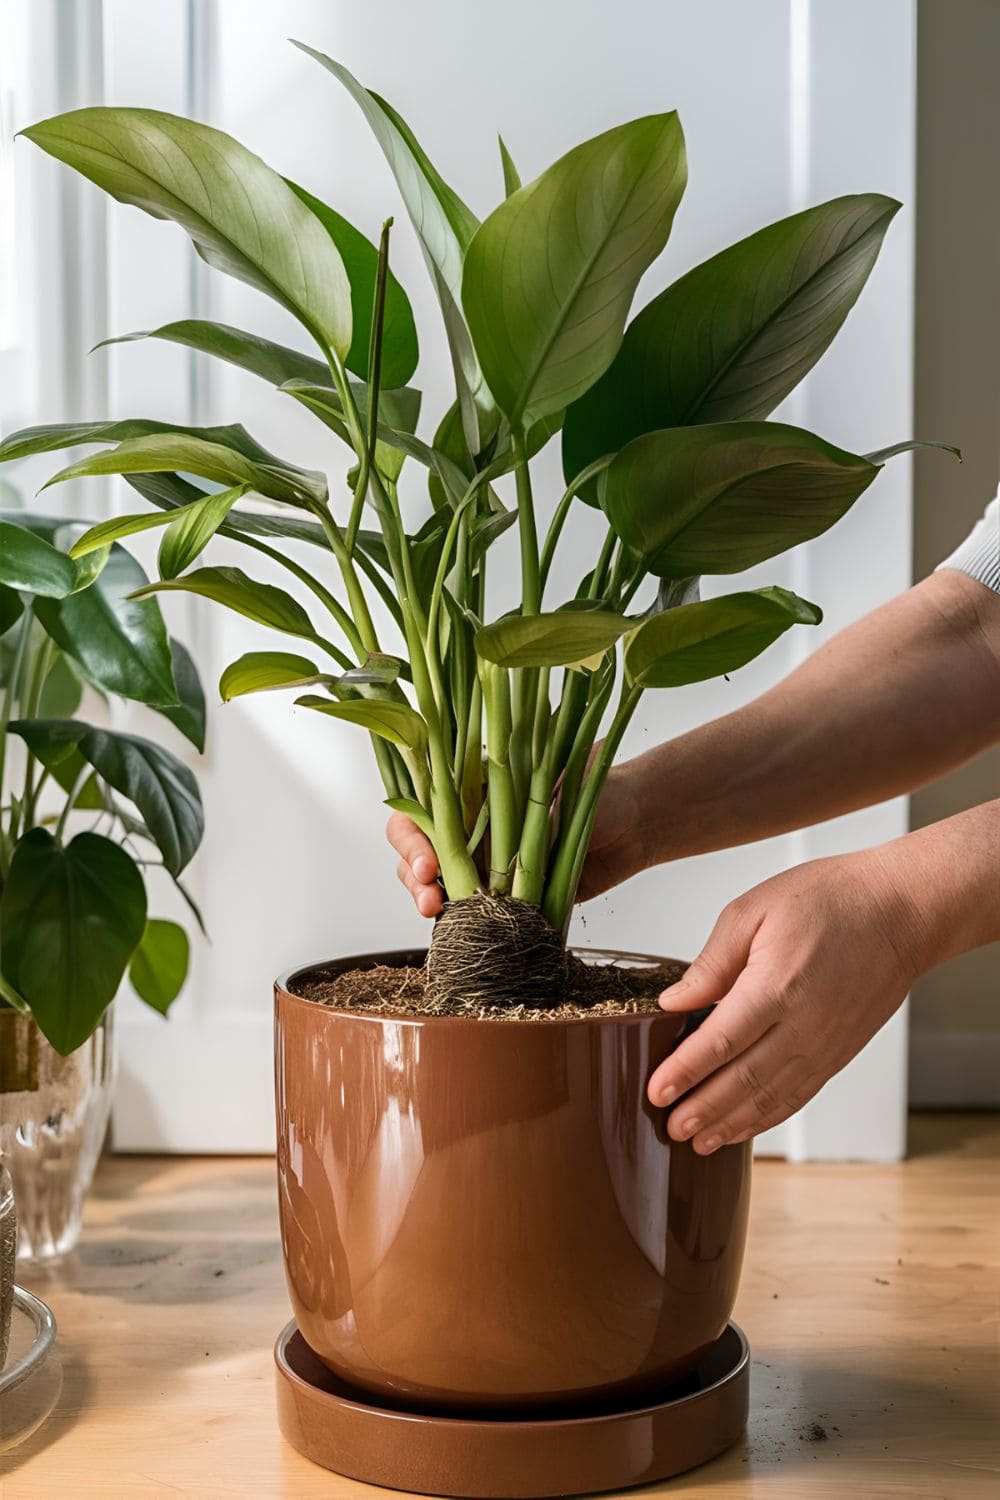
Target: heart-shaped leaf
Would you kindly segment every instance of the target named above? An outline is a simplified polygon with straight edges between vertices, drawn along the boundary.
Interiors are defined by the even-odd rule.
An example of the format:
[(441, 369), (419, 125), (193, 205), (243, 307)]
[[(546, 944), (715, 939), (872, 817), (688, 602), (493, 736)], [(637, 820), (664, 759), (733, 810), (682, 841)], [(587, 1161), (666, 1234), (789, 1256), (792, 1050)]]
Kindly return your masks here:
[[(630, 324), (615, 360), (601, 380), (569, 408), (564, 425), (563, 460), (567, 482), (603, 454), (617, 452), (638, 435), (667, 427), (766, 418), (825, 352), (858, 297), (877, 258), (886, 230), (900, 205), (892, 199), (870, 194), (842, 197), (785, 218), (732, 245), (695, 268), (651, 301)], [(583, 497), (596, 504), (596, 486), (588, 485)]]
[(129, 978), (138, 996), (161, 1015), (165, 1015), (182, 988), (188, 972), (190, 944), (186, 933), (177, 923), (162, 919), (147, 919), (142, 939), (129, 964)]
[(365, 88), (348, 70), (328, 56), (300, 42), (293, 43), (318, 62), (337, 78), (358, 104), (390, 166), (416, 233), (442, 310), (470, 450), (478, 454), (495, 434), (498, 420), (496, 408), (478, 364), (462, 308), (462, 270), (464, 258), (479, 221), (435, 169), (404, 120), (383, 98)]
[(642, 687), (676, 687), (730, 673), (753, 659), (796, 623), (817, 625), (823, 617), (818, 607), (781, 588), (771, 587), (683, 605), (649, 618), (627, 638), (624, 667), (629, 680)]
[(130, 595), (148, 581), (144, 570), (123, 548), (113, 545), (105, 569), (91, 586), (64, 599), (37, 599), (34, 613), (57, 645), (77, 664), (85, 678), (99, 689), (154, 706), (177, 707), (178, 697), (173, 679), (170, 646), (158, 604), (154, 600), (136, 601)]
[(878, 467), (803, 430), (778, 423), (717, 423), (652, 432), (633, 440), (619, 453), (600, 480), (601, 503), (616, 533), (642, 557), (647, 570), (662, 577), (685, 578), (695, 574), (725, 574), (743, 570), (824, 532), (842, 516), (879, 473)]
[(577, 665), (605, 652), (631, 628), (631, 622), (623, 616), (606, 610), (569, 607), (550, 613), (529, 616), (511, 615), (482, 628), (475, 636), (476, 652), (486, 660), (505, 667), (544, 667)]
[[(347, 272), (351, 293), (353, 338), (345, 361), (346, 367), (364, 380), (368, 379), (369, 353), (378, 267), (378, 251), (366, 237), (330, 206), (294, 182), (286, 180), (298, 198), (317, 218), (336, 245)], [(417, 334), (409, 299), (390, 268), (387, 275), (381, 348), (381, 379), (384, 390), (405, 386), (416, 370), (418, 359)]]
[(493, 396), (513, 426), (526, 427), (577, 399), (602, 374), (616, 354), (637, 283), (666, 242), (687, 179), (683, 135), (676, 113), (646, 117), (606, 132), (570, 151), (536, 180), (513, 194), (483, 222), (467, 251), (463, 283), (463, 304), (478, 358)]
[(128, 960), (142, 938), (146, 920), (146, 895), (142, 876), (131, 858), (115, 842), (91, 833), (80, 833), (64, 849), (47, 830), (35, 827), (22, 838), (15, 849), (0, 904), (4, 978), (26, 1000), (41, 1031), (60, 1055), (68, 1055), (91, 1035), (117, 991)]
[(330, 716), (356, 724), (400, 747), (420, 752), (426, 747), (427, 729), (423, 718), (408, 704), (382, 699), (351, 699), (340, 703), (312, 695), (306, 695), (296, 700), (296, 705), (306, 707)]
[(246, 282), (277, 300), (300, 320), (318, 342), (345, 357), (352, 343), (350, 287), (342, 259), (330, 235), (281, 177), (253, 153), (226, 134), (206, 125), (155, 110), (99, 107), (72, 111), (27, 128), (23, 133), (47, 153), (69, 165), (123, 203), (135, 205), (155, 217), (171, 219), (186, 229), (200, 255), (210, 264)]
[(17, 720), (9, 726), (46, 765), (55, 766), (62, 756), (76, 750), (110, 786), (134, 803), (163, 857), (164, 864), (172, 875), (179, 875), (198, 848), (205, 828), (200, 794), (194, 776), (169, 750), (141, 737), (93, 727), (77, 719), (52, 720)]

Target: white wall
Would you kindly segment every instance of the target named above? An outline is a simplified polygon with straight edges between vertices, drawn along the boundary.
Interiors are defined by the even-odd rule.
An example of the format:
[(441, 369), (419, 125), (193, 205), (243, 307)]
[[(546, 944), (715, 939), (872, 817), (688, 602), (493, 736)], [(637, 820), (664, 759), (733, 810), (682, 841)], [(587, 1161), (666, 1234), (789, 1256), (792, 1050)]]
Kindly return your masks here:
[[(499, 12), (452, 0), (379, 0), (362, 6), (319, 0), (199, 0), (202, 112), (332, 202), (374, 237), (386, 213), (397, 212), (393, 262), (414, 303), (422, 335), (423, 430), (430, 433), (447, 397), (447, 365), (431, 293), (387, 169), (356, 108), (328, 75), (283, 40), (297, 35), (340, 59), (401, 109), (444, 174), (481, 214), (501, 193), (494, 132), (500, 128), (526, 180), (576, 141), (629, 117), (676, 105), (689, 140), (690, 184), (666, 256), (640, 288), (640, 301), (729, 241), (804, 204), (847, 191), (876, 190), (913, 200), (913, 0), (842, 0), (835, 8), (796, 0), (660, 0), (508, 1)], [(270, 697), (214, 710), (206, 775), (209, 833), (196, 876), (214, 940), (168, 1027), (125, 1020), (126, 1087), (117, 1127), (118, 1144), (207, 1150), (264, 1147), (270, 1142), (270, 980), (283, 967), (328, 955), (418, 942), (427, 934), (399, 886), (382, 835), (381, 793), (365, 738)], [(802, 652), (909, 583), (910, 477), (905, 459), (894, 467), (836, 531), (804, 551), (759, 568), (747, 582), (788, 584), (823, 605), (827, 618), (818, 632), (799, 631), (731, 680), (648, 697), (624, 747), (627, 754), (742, 703), (784, 674)], [(812, 832), (648, 873), (581, 911), (574, 931), (585, 943), (693, 956), (726, 900), (793, 861), (894, 836), (906, 825), (896, 802)], [(860, 451), (911, 435), (912, 210), (903, 210), (857, 311), (823, 365), (789, 404), (788, 417)], [(770, 1147), (796, 1155), (895, 1156), (903, 1148), (903, 1023), (900, 1019)], [(193, 287), (177, 270), (177, 232), (116, 211), (115, 333), (186, 313)], [(242, 420), (261, 440), (300, 462), (345, 469), (344, 457), (311, 419), (249, 378), (224, 368), (200, 377), (203, 419)], [(113, 361), (120, 411), (164, 410), (182, 391), (184, 359), (167, 351), (131, 347)], [(196, 609), (179, 626), (195, 631), (207, 679), (265, 635), (235, 618)], [(210, 315), (296, 342), (296, 330), (278, 308), (236, 283), (212, 277)], [(135, 86), (137, 52), (153, 89), (161, 40), (142, 31), (120, 0), (109, 9), (130, 39), (129, 71), (111, 69), (109, 100), (158, 102)], [(568, 588), (592, 558), (598, 522), (582, 510), (560, 574)], [(555, 448), (539, 467), (538, 492), (552, 500), (560, 487)], [(218, 1098), (208, 1086), (211, 1070), (228, 1049), (232, 1064)]]

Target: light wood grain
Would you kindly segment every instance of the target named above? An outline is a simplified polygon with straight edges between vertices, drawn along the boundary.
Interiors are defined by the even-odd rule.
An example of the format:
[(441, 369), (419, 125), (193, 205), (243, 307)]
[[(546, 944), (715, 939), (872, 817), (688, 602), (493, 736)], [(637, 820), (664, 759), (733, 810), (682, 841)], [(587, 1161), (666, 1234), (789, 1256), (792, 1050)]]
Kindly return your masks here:
[[(823, 1500), (840, 1496), (866, 1500), (998, 1500), (1000, 1488), (1000, 1116), (918, 1118), (913, 1129), (913, 1159), (901, 1166), (757, 1164), (748, 1262), (737, 1313), (754, 1347), (751, 1421), (747, 1441), (709, 1466), (669, 1484), (628, 1493), (700, 1500)], [(1, 1500), (155, 1500), (172, 1495), (253, 1500), (361, 1500), (391, 1493), (354, 1484), (312, 1466), (283, 1443), (274, 1421), (271, 1344), (288, 1315), (276, 1225), (272, 1161), (114, 1157), (102, 1164), (78, 1255), (52, 1278), (26, 1278), (52, 1305), (59, 1320), (62, 1387), (54, 1414), (23, 1446), (0, 1458)]]

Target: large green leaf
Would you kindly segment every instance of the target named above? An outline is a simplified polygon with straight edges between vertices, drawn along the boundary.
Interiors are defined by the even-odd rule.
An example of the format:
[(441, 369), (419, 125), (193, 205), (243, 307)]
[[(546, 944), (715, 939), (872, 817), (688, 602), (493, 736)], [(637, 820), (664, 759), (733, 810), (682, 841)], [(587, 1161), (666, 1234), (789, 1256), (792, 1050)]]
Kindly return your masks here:
[(79, 667), (86, 680), (102, 690), (157, 707), (177, 707), (178, 697), (172, 674), (170, 645), (158, 604), (154, 600), (136, 601), (129, 596), (148, 581), (142, 567), (121, 547), (115, 544), (99, 577), (87, 588), (64, 599), (37, 599), (35, 613), (51, 638)]
[(221, 604), (258, 623), (286, 633), (310, 639), (317, 638), (308, 614), (294, 598), (281, 589), (252, 579), (240, 569), (229, 567), (205, 567), (178, 579), (149, 583), (139, 590), (141, 598), (157, 592), (178, 591), (192, 593)]
[(170, 721), (200, 752), (204, 752), (206, 729), (206, 708), (204, 694), (196, 666), (186, 647), (177, 638), (171, 638), (170, 643), (172, 671), (179, 702), (176, 706), (158, 706), (155, 710)]
[(142, 939), (129, 964), (129, 977), (135, 991), (143, 1001), (164, 1016), (184, 985), (189, 965), (189, 942), (186, 932), (177, 923), (161, 919), (147, 919)]
[(24, 606), (19, 594), (16, 590), (4, 584), (0, 584), (0, 636), (1, 638), (22, 615)]
[(684, 139), (676, 113), (645, 117), (602, 134), (570, 151), (536, 180), (513, 194), (479, 228), (467, 252), (463, 283), (463, 304), (479, 360), (494, 398), (513, 425), (526, 427), (574, 401), (602, 374), (616, 354), (637, 283), (666, 242), (686, 181)]
[(76, 478), (97, 475), (188, 471), (226, 488), (241, 486), (275, 500), (300, 506), (327, 499), (326, 479), (321, 474), (290, 467), (255, 463), (235, 449), (189, 434), (168, 432), (123, 441), (114, 449), (90, 455), (62, 469), (47, 482), (52, 485)]
[(98, 347), (143, 340), (151, 338), (177, 344), (221, 359), (278, 386), (289, 380), (300, 379), (322, 385), (331, 382), (330, 371), (325, 363), (299, 351), (276, 343), (261, 336), (229, 325), (202, 319), (187, 319), (169, 323), (155, 329), (139, 331), (104, 340)]
[[(34, 455), (83, 445), (112, 444), (143, 437), (176, 434), (233, 449), (253, 463), (277, 469), (315, 482), (318, 477), (314, 471), (299, 470), (265, 449), (239, 424), (198, 427), (173, 424), (155, 419), (129, 419), (120, 421), (97, 421), (51, 424), (21, 429), (11, 434), (0, 443), (0, 461), (10, 461)], [(38, 518), (31, 513), (6, 513), (5, 518), (34, 528)], [(51, 519), (44, 524), (57, 526), (65, 523)]]
[[(367, 381), (378, 266), (378, 251), (366, 237), (330, 206), (294, 182), (285, 179), (297, 196), (316, 217), (333, 240), (346, 268), (351, 290), (353, 338), (345, 361), (346, 367)], [(407, 295), (390, 268), (387, 277), (381, 352), (381, 379), (384, 389), (405, 386), (416, 370), (418, 359), (418, 341), (412, 310)]]
[(743, 570), (824, 532), (850, 508), (879, 472), (878, 467), (803, 430), (778, 423), (746, 422), (675, 428), (647, 434), (627, 444), (600, 478), (599, 491), (603, 508), (618, 535), (641, 556), (648, 570), (662, 577), (682, 579), (696, 574), (725, 574)]
[[(747, 237), (699, 265), (651, 301), (630, 324), (616, 358), (602, 379), (569, 408), (564, 425), (563, 460), (567, 482), (602, 454), (617, 452), (636, 435), (671, 426), (766, 418), (819, 359), (837, 333), (867, 280), (898, 202), (869, 193), (839, 198), (785, 218)], [(595, 501), (593, 485), (584, 497)]]
[(0, 520), (0, 583), (14, 589), (45, 597), (61, 599), (72, 593), (77, 585), (77, 571), (71, 559), (40, 536), (15, 524)]
[(648, 618), (626, 641), (625, 669), (628, 679), (642, 687), (676, 687), (730, 673), (755, 658), (795, 623), (818, 624), (823, 616), (818, 607), (781, 588), (770, 587), (680, 606)]
[(328, 345), (344, 358), (352, 343), (350, 288), (343, 261), (329, 234), (278, 173), (231, 137), (206, 125), (155, 110), (99, 107), (76, 110), (42, 122), (22, 132), (44, 150), (77, 170), (120, 201), (181, 224), (204, 260), (275, 298), (304, 324), (321, 345)]
[(355, 699), (339, 702), (313, 695), (306, 695), (296, 700), (296, 706), (303, 706), (333, 717), (357, 724), (398, 746), (420, 752), (426, 746), (427, 730), (423, 718), (408, 704), (382, 699)]
[(579, 665), (605, 653), (633, 624), (624, 616), (603, 610), (575, 609), (571, 606), (555, 612), (530, 616), (510, 615), (478, 630), (475, 639), (476, 652), (487, 660), (503, 667), (534, 667)]
[(134, 803), (162, 855), (167, 871), (178, 876), (197, 850), (205, 827), (199, 790), (192, 772), (169, 751), (142, 737), (96, 728), (76, 719), (48, 720), (16, 720), (10, 727), (46, 765), (55, 766), (60, 756), (77, 750), (105, 782)]
[(35, 827), (24, 836), (15, 849), (0, 905), (4, 977), (29, 1004), (39, 1028), (57, 1051), (66, 1056), (89, 1038), (116, 992), (129, 959), (142, 938), (146, 919), (146, 894), (141, 874), (129, 856), (116, 843), (91, 833), (81, 833), (64, 849), (47, 830)]
[(435, 169), (404, 120), (383, 98), (365, 88), (348, 70), (328, 56), (300, 42), (293, 43), (317, 61), (340, 81), (360, 108), (392, 170), (416, 233), (442, 310), (469, 447), (476, 454), (490, 441), (497, 427), (497, 410), (479, 367), (462, 310), (462, 270), (464, 257), (479, 221)]

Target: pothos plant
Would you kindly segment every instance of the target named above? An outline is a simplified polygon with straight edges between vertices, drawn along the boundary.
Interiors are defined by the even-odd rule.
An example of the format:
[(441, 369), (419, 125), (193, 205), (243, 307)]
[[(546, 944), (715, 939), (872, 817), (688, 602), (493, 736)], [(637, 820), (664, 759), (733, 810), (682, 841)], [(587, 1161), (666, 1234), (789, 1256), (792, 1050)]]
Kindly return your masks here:
[(94, 549), (78, 562), (67, 551), (84, 529), (80, 523), (18, 510), (0, 512), (0, 1008), (29, 1013), (56, 1050), (67, 1055), (92, 1035), (127, 970), (138, 996), (164, 1014), (182, 986), (188, 967), (189, 940), (182, 925), (148, 915), (147, 873), (160, 865), (177, 881), (202, 839), (202, 804), (193, 774), (176, 756), (151, 740), (85, 722), (80, 713), (85, 684), (95, 696), (115, 695), (152, 704), (201, 750), (204, 733), (204, 700), (194, 666), (180, 642), (169, 641), (157, 602), (132, 602), (127, 596), (149, 580), (137, 562), (118, 544)]
[[(432, 941), (428, 980), (442, 998), (558, 1002), (566, 930), (604, 778), (645, 689), (681, 686), (737, 670), (794, 625), (819, 622), (818, 607), (777, 586), (699, 598), (699, 577), (739, 573), (827, 530), (871, 484), (895, 448), (862, 456), (768, 416), (826, 350), (866, 281), (898, 203), (873, 193), (838, 198), (767, 226), (688, 272), (627, 321), (639, 279), (664, 249), (686, 182), (684, 138), (676, 112), (646, 116), (586, 140), (524, 187), (501, 140), (504, 200), (481, 222), (440, 175), (397, 110), (327, 56), (303, 46), (353, 96), (381, 146), (415, 229), (440, 306), (457, 393), (428, 440), (418, 437), (417, 339), (409, 300), (389, 267), (389, 220), (376, 247), (338, 212), (217, 129), (153, 110), (105, 108), (76, 110), (27, 129), (27, 138), (122, 201), (182, 225), (205, 261), (275, 298), (306, 330), (315, 356), (222, 324), (191, 319), (139, 334), (184, 345), (254, 372), (310, 411), (349, 452), (335, 482), (266, 451), (241, 427), (181, 428), (150, 418), (23, 431), (2, 446), (8, 456), (93, 442), (106, 450), (62, 469), (52, 481), (118, 473), (164, 513), (127, 515), (93, 529), (72, 548), (76, 559), (142, 528), (166, 526), (158, 580), (137, 593), (194, 592), (306, 643), (310, 654), (252, 651), (222, 673), (221, 696), (291, 688), (299, 705), (369, 731), (390, 807), (406, 811), (434, 843), (449, 900)], [(577, 502), (601, 509), (607, 523), (604, 543), (570, 599), (550, 599), (550, 569)], [(217, 531), (295, 575), (314, 607), (238, 568), (194, 565)], [(508, 527), (518, 528), (519, 604), (493, 619), (489, 584), (495, 544)], [(533, 489), (532, 460), (560, 432), (566, 486), (543, 533)], [(424, 469), (430, 510), (417, 530), (406, 529), (399, 486), (405, 459)], [(287, 554), (289, 541), (317, 549), (315, 570)], [(496, 491), (512, 475), (513, 506)]]

